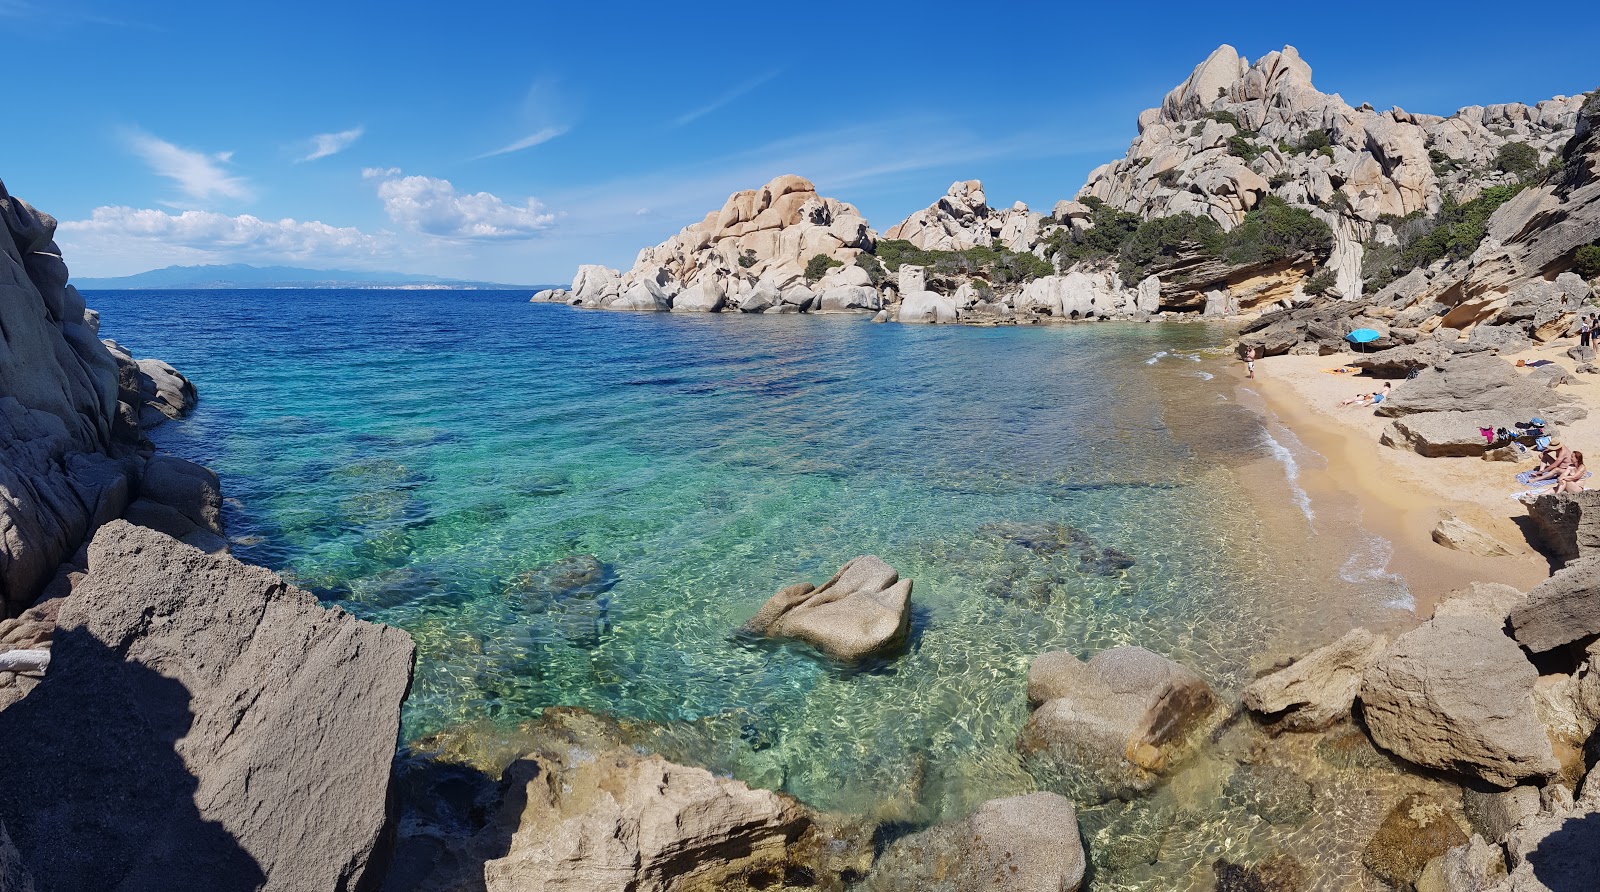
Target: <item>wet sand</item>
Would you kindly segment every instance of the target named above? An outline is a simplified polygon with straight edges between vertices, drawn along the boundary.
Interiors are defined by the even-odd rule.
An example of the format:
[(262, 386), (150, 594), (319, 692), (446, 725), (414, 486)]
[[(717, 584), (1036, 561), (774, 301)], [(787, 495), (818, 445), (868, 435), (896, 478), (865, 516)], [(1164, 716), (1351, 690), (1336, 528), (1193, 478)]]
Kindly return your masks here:
[[(1275, 418), (1323, 461), (1300, 462), (1299, 484), (1313, 503), (1358, 512), (1360, 525), (1394, 544), (1387, 570), (1403, 577), (1415, 600), (1415, 621), (1425, 620), (1440, 597), (1473, 581), (1502, 582), (1527, 590), (1549, 574), (1550, 564), (1529, 540), (1518, 521), (1527, 511), (1510, 495), (1519, 490), (1514, 474), (1533, 465), (1468, 458), (1427, 458), (1412, 452), (1381, 445), (1378, 438), (1390, 419), (1376, 416), (1371, 408), (1338, 405), (1341, 400), (1382, 387), (1383, 380), (1362, 375), (1325, 373), (1349, 357), (1337, 356), (1279, 356), (1257, 361), (1256, 379), (1245, 380), (1241, 363), (1233, 369), (1242, 403), (1257, 395), (1269, 419)], [(1449, 513), (1498, 540), (1515, 552), (1511, 556), (1485, 557), (1446, 548), (1431, 541), (1431, 529)], [(1600, 413), (1559, 431), (1577, 449), (1600, 449)], [(1561, 390), (1583, 401), (1593, 414), (1600, 403), (1600, 377), (1585, 375)], [(1506, 359), (1553, 359), (1569, 370), (1575, 365), (1564, 353), (1574, 341), (1565, 339)], [(1394, 381), (1397, 392), (1407, 382)]]

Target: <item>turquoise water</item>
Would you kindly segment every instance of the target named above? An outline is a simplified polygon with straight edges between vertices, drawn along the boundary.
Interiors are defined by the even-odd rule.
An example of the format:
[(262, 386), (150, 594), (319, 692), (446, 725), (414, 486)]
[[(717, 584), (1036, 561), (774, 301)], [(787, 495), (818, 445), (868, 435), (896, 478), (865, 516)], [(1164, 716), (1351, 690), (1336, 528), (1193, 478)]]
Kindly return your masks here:
[[(353, 614), (406, 628), (420, 645), (416, 679), (403, 722), (407, 741), (455, 728), (508, 729), (554, 704), (678, 726), (700, 760), (826, 809), (920, 822), (964, 815), (984, 799), (1034, 788), (1013, 747), (1026, 713), (1023, 682), (1032, 656), (1056, 648), (1087, 656), (1107, 646), (1135, 642), (1193, 666), (1224, 691), (1248, 681), (1250, 659), (1288, 614), (1232, 468), (1266, 455), (1258, 421), (1232, 405), (1214, 351), (1228, 332), (1204, 325), (1112, 324), (1003, 328), (873, 325), (860, 317), (765, 317), (608, 314), (526, 303), (523, 293), (268, 292), (94, 292), (106, 336), (173, 363), (198, 384), (200, 409), (155, 433), (158, 447), (210, 465), (222, 476), (236, 556), (271, 567)], [(800, 648), (746, 640), (734, 633), (776, 589), (800, 580), (822, 581), (853, 555), (875, 553), (915, 581), (911, 652), (884, 664), (845, 671)], [(1083, 568), (1072, 555), (1042, 555), (1008, 543), (993, 524), (1067, 524), (1134, 558), (1130, 568)]]

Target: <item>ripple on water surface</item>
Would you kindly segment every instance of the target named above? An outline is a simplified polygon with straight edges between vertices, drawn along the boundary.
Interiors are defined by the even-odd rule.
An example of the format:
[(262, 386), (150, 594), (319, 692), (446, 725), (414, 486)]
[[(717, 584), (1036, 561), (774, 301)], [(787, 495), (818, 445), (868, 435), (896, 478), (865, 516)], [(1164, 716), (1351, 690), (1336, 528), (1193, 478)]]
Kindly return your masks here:
[[(652, 722), (688, 722), (712, 766), (825, 807), (917, 823), (964, 815), (984, 799), (1034, 788), (1014, 751), (1030, 658), (1049, 648), (1088, 654), (1135, 642), (1193, 666), (1224, 690), (1248, 679), (1247, 661), (1273, 627), (1274, 597), (1244, 499), (1220, 455), (1259, 458), (1263, 437), (1245, 413), (1210, 413), (1222, 426), (1174, 435), (1169, 407), (1214, 405), (1222, 387), (1195, 372), (1224, 333), (1201, 325), (1112, 325), (985, 329), (864, 324), (860, 318), (728, 318), (585, 313), (496, 294), (214, 292), (184, 295), (95, 293), (108, 335), (173, 362), (200, 385), (202, 405), (192, 418), (160, 429), (159, 446), (209, 463), (224, 477), (238, 557), (276, 568), (355, 614), (408, 629), (420, 650), (403, 732), (409, 739), (486, 719), (507, 728), (553, 705), (575, 705)], [(914, 581), (915, 625), (910, 653), (884, 665), (843, 672), (800, 648), (745, 640), (734, 632), (776, 589), (798, 580), (822, 581), (853, 555), (876, 553)], [(1004, 525), (1064, 525), (1132, 563), (1026, 547)], [(198, 321), (180, 333), (156, 324), (179, 298)], [(1085, 821), (1145, 823), (1117, 812)]]

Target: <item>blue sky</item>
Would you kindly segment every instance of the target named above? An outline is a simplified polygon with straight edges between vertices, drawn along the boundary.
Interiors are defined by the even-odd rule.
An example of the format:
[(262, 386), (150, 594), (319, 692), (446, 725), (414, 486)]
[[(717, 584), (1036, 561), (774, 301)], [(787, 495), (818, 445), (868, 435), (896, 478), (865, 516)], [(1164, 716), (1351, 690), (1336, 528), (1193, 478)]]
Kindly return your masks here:
[(822, 192), (856, 204), (879, 231), (936, 199), (954, 179), (981, 178), (992, 204), (1022, 200), (1039, 210), (1074, 194), (1092, 168), (1125, 152), (1140, 110), (1154, 105), (1218, 44), (1229, 43), (1250, 59), (1292, 43), (1313, 68), (1316, 85), (1353, 103), (1447, 114), (1464, 105), (1542, 99), (1600, 86), (1592, 49), (1600, 40), (1600, 18), (1578, 15), (1506, 24), (1506, 5), (1449, 4), (1440, 11), (1394, 3), (1215, 5), (1185, 4), (831, 4), (394, 3), (346, 9), (341, 3), (103, 3), (92, 0), (0, 0), (0, 29), (8, 54), (9, 131), (0, 155), (0, 175), (13, 193), (64, 221), (59, 239), (76, 276), (122, 275), (175, 263), (239, 262), (395, 270), (518, 283), (565, 282), (582, 261), (628, 267), (636, 253), (720, 206), (729, 193), (789, 172), (812, 178)]

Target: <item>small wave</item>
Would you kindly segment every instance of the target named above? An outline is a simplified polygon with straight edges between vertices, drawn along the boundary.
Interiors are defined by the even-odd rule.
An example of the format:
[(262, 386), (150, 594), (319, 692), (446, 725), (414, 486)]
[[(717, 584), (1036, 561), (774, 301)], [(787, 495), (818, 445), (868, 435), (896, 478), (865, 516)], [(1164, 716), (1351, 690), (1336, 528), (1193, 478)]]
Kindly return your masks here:
[(1285, 475), (1295, 502), (1309, 523), (1314, 523), (1315, 517), (1309, 495), (1299, 484), (1299, 466), (1291, 450), (1278, 441), (1269, 431), (1263, 431), (1265, 443), (1272, 454), (1284, 467)]
[(1393, 556), (1393, 543), (1381, 536), (1370, 534), (1365, 537), (1361, 547), (1352, 552), (1341, 567), (1339, 573), (1340, 578), (1348, 583), (1362, 585), (1376, 583), (1387, 583), (1393, 585), (1398, 591), (1395, 597), (1388, 601), (1385, 606), (1400, 609), (1415, 610), (1415, 600), (1401, 575), (1388, 571), (1388, 565)]
[(1169, 355), (1167, 351), (1158, 351), (1144, 362), (1148, 365), (1155, 365), (1160, 359)]
[(1213, 380), (1214, 375), (1208, 372), (1201, 371), (1196, 373), (1196, 374), (1200, 379), (1208, 381)]

